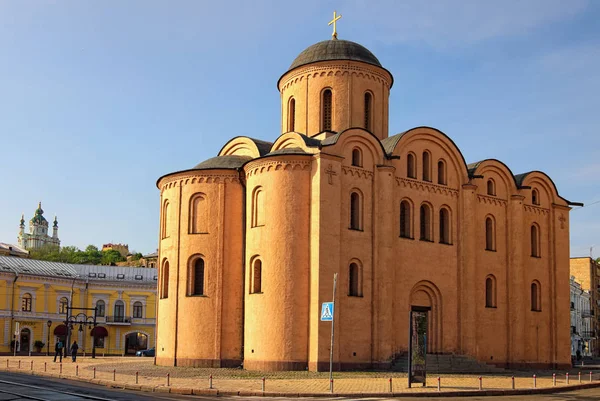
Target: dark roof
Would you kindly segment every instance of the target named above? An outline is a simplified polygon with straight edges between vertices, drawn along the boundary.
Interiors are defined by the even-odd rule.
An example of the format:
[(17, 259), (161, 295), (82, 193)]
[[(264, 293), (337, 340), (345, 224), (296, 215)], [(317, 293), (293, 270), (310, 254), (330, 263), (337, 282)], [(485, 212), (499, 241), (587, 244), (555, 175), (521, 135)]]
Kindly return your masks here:
[(260, 156), (262, 156), (268, 153), (273, 145), (273, 143), (265, 141), (252, 138), (247, 138), (253, 141), (257, 147), (259, 151)]
[(226, 155), (228, 156), (219, 156), (211, 158), (200, 163), (191, 169), (193, 170), (216, 169), (236, 169), (240, 168), (243, 164), (252, 159), (252, 157), (248, 156)]
[(383, 147), (387, 155), (391, 155), (393, 152), (397, 144), (402, 137), (407, 131), (401, 133), (393, 135), (382, 140), (381, 141)]
[(285, 148), (276, 150), (267, 154), (266, 156), (282, 155), (289, 154), (296, 154), (309, 155), (309, 153), (305, 152), (303, 149), (295, 147), (291, 148)]
[(347, 60), (358, 61), (377, 66), (382, 68), (382, 65), (372, 52), (363, 46), (354, 42), (343, 40), (327, 40), (311, 45), (299, 54), (290, 66), (289, 70), (308, 64), (321, 61), (340, 60)]

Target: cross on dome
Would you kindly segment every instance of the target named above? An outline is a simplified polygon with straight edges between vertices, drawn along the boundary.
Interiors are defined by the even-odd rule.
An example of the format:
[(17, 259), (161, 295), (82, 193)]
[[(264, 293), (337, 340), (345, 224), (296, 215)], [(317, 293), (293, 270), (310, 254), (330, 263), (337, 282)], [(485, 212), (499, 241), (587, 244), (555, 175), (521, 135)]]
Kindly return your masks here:
[(335, 10), (333, 14), (333, 18), (328, 24), (328, 25), (332, 25), (333, 23), (333, 29), (332, 38), (333, 40), (337, 40), (337, 36), (336, 21), (342, 18), (342, 15), (336, 16), (336, 12)]

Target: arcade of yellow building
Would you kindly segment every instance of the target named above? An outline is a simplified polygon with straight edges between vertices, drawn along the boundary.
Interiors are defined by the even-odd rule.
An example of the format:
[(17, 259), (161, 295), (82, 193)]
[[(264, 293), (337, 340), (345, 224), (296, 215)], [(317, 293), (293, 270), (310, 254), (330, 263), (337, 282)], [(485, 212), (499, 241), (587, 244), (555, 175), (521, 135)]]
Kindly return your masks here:
[[(121, 355), (132, 354), (139, 350), (153, 347), (155, 343), (155, 303), (157, 275), (156, 269), (141, 269), (123, 267), (67, 264), (5, 256), (0, 256), (0, 353), (13, 353), (15, 344), (17, 356), (39, 352), (52, 354), (57, 340), (68, 341), (78, 341), (80, 352), (91, 353), (95, 341), (96, 354)], [(69, 335), (65, 321), (68, 317), (83, 313), (91, 317), (95, 312), (79, 308), (96, 308), (97, 326), (72, 324)], [(78, 318), (74, 321), (85, 321), (85, 318)], [(44, 347), (35, 346), (42, 342)]]
[(320, 322), (321, 303), (331, 301), (333, 274), (338, 273), (334, 359), (335, 369), (387, 367), (408, 349), (409, 312), (413, 306), (429, 307), (428, 352), (466, 355), (480, 361), (507, 367), (570, 367), (569, 256), (569, 210), (572, 203), (560, 196), (552, 179), (539, 170), (515, 175), (502, 161), (490, 159), (468, 164), (451, 138), (436, 128), (417, 127), (389, 137), (389, 96), (394, 77), (366, 47), (334, 37), (304, 49), (277, 82), (281, 100), (281, 134), (272, 143), (245, 137), (232, 138), (215, 157), (186, 170), (168, 174), (157, 180), (161, 201), (156, 364), (184, 366), (243, 366), (247, 369), (272, 370), (321, 370), (329, 368), (330, 324)]

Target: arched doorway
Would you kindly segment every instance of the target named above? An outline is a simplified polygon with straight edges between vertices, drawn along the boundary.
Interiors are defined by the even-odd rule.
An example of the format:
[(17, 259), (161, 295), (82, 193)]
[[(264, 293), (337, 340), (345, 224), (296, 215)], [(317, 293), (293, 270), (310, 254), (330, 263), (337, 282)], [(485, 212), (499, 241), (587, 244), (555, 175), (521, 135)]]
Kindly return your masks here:
[(27, 328), (25, 328), (21, 330), (20, 337), (20, 349), (18, 349), (22, 352), (28, 353), (30, 350), (31, 334), (31, 330)]
[(410, 306), (431, 308), (428, 313), (427, 344), (427, 353), (437, 353), (442, 352), (443, 348), (442, 305), (442, 300), (441, 293), (435, 284), (429, 281), (421, 281), (414, 286), (411, 292), (410, 299)]
[(125, 347), (124, 349), (126, 354), (135, 354), (139, 350), (144, 350), (148, 348), (148, 335), (144, 333), (138, 332), (134, 332), (126, 335), (125, 338)]

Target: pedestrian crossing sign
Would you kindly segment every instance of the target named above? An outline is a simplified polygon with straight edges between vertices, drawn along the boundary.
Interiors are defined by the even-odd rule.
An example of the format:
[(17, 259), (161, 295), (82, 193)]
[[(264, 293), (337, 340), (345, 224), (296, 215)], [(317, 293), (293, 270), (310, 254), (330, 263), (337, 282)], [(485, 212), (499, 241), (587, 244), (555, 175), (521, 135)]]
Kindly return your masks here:
[(322, 304), (321, 321), (333, 321), (334, 307), (333, 302), (325, 302)]

